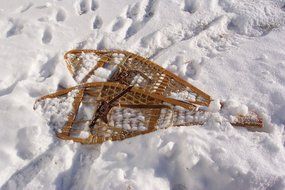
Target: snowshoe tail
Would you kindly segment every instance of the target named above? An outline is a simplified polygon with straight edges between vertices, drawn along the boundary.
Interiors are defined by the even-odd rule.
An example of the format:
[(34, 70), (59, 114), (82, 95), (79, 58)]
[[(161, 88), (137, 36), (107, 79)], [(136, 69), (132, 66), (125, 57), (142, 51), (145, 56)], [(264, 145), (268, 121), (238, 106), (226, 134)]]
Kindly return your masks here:
[(235, 120), (230, 123), (234, 126), (246, 127), (251, 128), (262, 128), (263, 126), (263, 119), (256, 113), (253, 111), (246, 115), (239, 115), (233, 119)]

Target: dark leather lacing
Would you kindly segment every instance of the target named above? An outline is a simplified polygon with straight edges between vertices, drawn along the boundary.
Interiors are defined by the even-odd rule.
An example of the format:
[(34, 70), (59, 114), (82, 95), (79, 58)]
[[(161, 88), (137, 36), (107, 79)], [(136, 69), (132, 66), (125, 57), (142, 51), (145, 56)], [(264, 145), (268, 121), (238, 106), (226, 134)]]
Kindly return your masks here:
[(97, 120), (100, 119), (104, 122), (108, 124), (107, 115), (113, 106), (115, 106), (116, 101), (127, 93), (131, 90), (133, 86), (130, 86), (121, 92), (116, 96), (108, 102), (106, 101), (102, 101), (100, 105), (97, 110), (96, 110), (91, 122), (89, 125), (90, 128), (93, 128), (96, 123)]

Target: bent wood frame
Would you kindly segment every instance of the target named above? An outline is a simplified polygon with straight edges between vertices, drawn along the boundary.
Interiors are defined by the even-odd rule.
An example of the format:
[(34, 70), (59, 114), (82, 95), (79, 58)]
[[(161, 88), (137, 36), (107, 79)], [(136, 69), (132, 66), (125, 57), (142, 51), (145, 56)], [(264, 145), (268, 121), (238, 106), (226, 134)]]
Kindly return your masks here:
[[(176, 92), (188, 89), (195, 94), (196, 98), (195, 100), (188, 100), (187, 102), (194, 104), (205, 106), (209, 106), (211, 101), (211, 97), (207, 94), (201, 90), (167, 70), (155, 63), (137, 54), (122, 50), (96, 50), (86, 49), (82, 50), (71, 50), (64, 54), (64, 58), (67, 64), (67, 68), (73, 76), (75, 74), (75, 70), (79, 68), (82, 63), (76, 59), (82, 54), (89, 54), (87, 53), (95, 54), (101, 58), (97, 63), (85, 77), (79, 83), (85, 83), (93, 74), (95, 70), (107, 64), (112, 61), (112, 56), (114, 53), (126, 55), (125, 56), (124, 60), (118, 64), (122, 69), (118, 75), (122, 74), (123, 71), (129, 71), (134, 70), (140, 72), (145, 72), (142, 74), (146, 75), (146, 76), (150, 74), (154, 75), (158, 74), (153, 82), (151, 82), (143, 87), (147, 93), (164, 95), (166, 98), (172, 92)], [(119, 80), (108, 80), (111, 82), (118, 82), (127, 85), (132, 85), (122, 78)], [(157, 83), (160, 83), (155, 90), (154, 90), (153, 86)], [(76, 57), (71, 60), (70, 55), (75, 55)], [(163, 75), (162, 79), (158, 78)]]

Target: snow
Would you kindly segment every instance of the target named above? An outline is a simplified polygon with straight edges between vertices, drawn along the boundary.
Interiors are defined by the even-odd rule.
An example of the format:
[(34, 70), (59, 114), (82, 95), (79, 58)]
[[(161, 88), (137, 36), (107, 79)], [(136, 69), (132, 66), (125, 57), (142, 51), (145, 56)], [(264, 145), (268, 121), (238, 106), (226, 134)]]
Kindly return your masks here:
[(169, 98), (173, 98), (179, 100), (186, 101), (184, 100), (195, 101), (196, 99), (196, 98), (195, 94), (190, 93), (192, 92), (186, 91), (180, 91), (182, 92), (178, 92), (174, 93), (176, 92), (171, 92), (171, 93), (169, 97)]
[(220, 111), (221, 107), (221, 103), (220, 100), (216, 99), (212, 101), (211, 100), (209, 107), (208, 106), (208, 111), (215, 113), (216, 112)]
[(90, 72), (97, 63), (99, 61), (100, 57), (95, 54), (86, 54), (82, 53), (79, 57), (82, 61), (82, 64), (79, 70), (77, 71), (76, 76), (76, 81), (80, 83), (85, 76)]
[[(114, 0), (40, 0), (36, 1), (24, 0), (2, 0), (0, 4), (0, 127), (3, 131), (0, 135), (0, 189), (166, 189), (181, 190), (194, 189), (285, 189), (285, 135), (284, 131), (285, 117), (285, 50), (285, 0), (238, 1), (228, 0), (123, 0), (119, 2)], [(208, 93), (215, 101), (211, 103), (209, 117), (203, 126), (188, 126), (165, 129), (119, 142), (107, 142), (100, 145), (83, 145), (57, 139), (47, 117), (32, 109), (35, 101), (38, 97), (78, 84), (69, 73), (63, 59), (64, 52), (74, 48), (81, 49), (125, 49), (147, 57)], [(253, 109), (265, 119), (265, 127), (258, 130), (232, 127), (226, 119), (232, 115), (249, 113)], [(110, 73), (104, 68), (101, 80), (106, 79)], [(91, 68), (92, 64), (86, 64), (83, 75)], [(62, 111), (55, 118), (55, 122), (60, 122)], [(116, 62), (122, 61), (124, 57), (117, 54)], [(81, 136), (88, 137), (85, 131)], [(225, 104), (221, 109), (219, 102)]]
[(38, 101), (33, 108), (37, 108), (42, 113), (44, 117), (47, 121), (49, 126), (56, 131), (61, 132), (60, 129), (61, 131), (62, 126), (64, 126), (67, 121), (69, 113), (73, 111), (73, 105), (74, 99), (78, 93), (79, 91), (76, 89), (67, 93), (66, 97), (50, 98)]
[(80, 138), (88, 138), (90, 135), (89, 131), (81, 131), (79, 135)]
[(99, 80), (91, 80), (92, 78), (89, 80), (87, 81), (90, 82), (96, 82), (94, 81), (100, 82), (98, 81), (102, 82), (106, 82), (110, 75), (111, 75), (111, 71), (107, 69), (100, 67), (101, 68), (96, 69), (94, 73), (94, 75), (98, 76)]

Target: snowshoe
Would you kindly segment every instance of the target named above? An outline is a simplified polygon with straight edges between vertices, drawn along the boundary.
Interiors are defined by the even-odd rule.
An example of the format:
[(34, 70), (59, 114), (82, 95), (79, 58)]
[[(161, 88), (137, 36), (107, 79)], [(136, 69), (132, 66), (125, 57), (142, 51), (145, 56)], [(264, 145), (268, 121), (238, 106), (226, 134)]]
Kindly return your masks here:
[[(205, 111), (203, 106), (196, 106), (190, 103), (177, 100), (172, 98), (168, 98), (158, 94), (146, 92), (144, 89), (132, 86), (128, 86), (115, 82), (94, 82), (92, 83), (85, 83), (71, 88), (60, 90), (55, 93), (42, 97), (36, 101), (36, 107), (40, 106), (45, 116), (49, 118), (49, 125), (53, 127), (58, 137), (65, 140), (71, 140), (85, 144), (91, 144), (102, 143), (108, 140), (116, 141), (152, 132), (156, 130), (173, 126), (178, 126), (201, 125), (208, 121), (212, 113)], [(231, 124), (242, 126), (245, 121), (237, 117)], [(251, 120), (248, 120), (247, 126), (253, 126), (260, 121), (251, 117)]]
[(163, 95), (161, 96), (175, 98), (183, 101), (198, 105), (208, 106), (211, 100), (210, 96), (177, 76), (151, 61), (133, 53), (127, 51), (115, 50), (72, 50), (67, 52), (64, 57), (67, 63), (67, 66), (73, 77), (79, 84), (87, 82), (118, 82), (125, 85), (130, 85), (143, 88), (146, 93)]
[[(74, 79), (79, 83), (105, 81), (114, 82), (118, 82), (125, 85), (131, 85), (143, 88), (146, 93), (159, 94), (169, 98), (177, 99), (177, 100), (199, 106), (208, 106), (211, 101), (211, 97), (199, 89), (158, 65), (151, 61), (136, 54), (127, 51), (117, 50), (94, 50), (87, 49), (83, 50), (72, 50), (67, 52), (64, 57), (69, 70), (72, 74)], [(236, 121), (239, 126), (241, 125), (245, 127), (262, 127), (262, 120), (255, 112), (251, 111), (247, 116), (240, 115), (238, 120)]]

